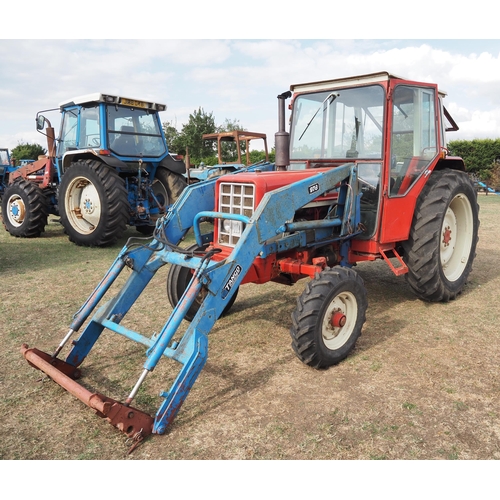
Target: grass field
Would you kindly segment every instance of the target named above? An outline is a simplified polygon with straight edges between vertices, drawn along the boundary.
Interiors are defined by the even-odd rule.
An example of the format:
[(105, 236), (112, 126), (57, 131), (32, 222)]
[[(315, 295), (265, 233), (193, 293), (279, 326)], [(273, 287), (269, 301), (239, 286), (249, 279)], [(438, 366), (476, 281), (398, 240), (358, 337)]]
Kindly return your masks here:
[[(498, 240), (500, 196), (480, 196), (480, 238), (474, 267), (464, 293), (455, 301), (445, 304), (427, 304), (416, 299), (401, 276), (396, 278), (384, 262), (364, 263), (356, 268), (367, 284), (369, 305), (365, 327), (353, 353), (342, 364), (320, 372), (301, 364), (290, 348), (290, 315), (305, 283), (286, 288), (272, 283), (260, 286), (244, 285), (230, 313), (217, 322), (209, 338), (209, 357), (205, 367), (167, 435), (149, 438), (129, 456), (126, 438), (72, 396), (31, 367), (19, 353), (22, 342), (51, 353), (65, 334), (74, 314), (100, 280), (128, 237), (139, 235), (131, 228), (120, 243), (109, 249), (80, 248), (70, 243), (57, 222), (52, 219), (41, 239), (16, 239), (0, 228), (0, 333), (3, 345), (0, 354), (0, 413), (3, 431), (0, 443), (1, 460), (58, 459), (236, 459), (279, 459), (408, 460), (412, 459), (479, 460), (500, 459), (499, 361), (500, 357), (499, 309), (500, 283), (500, 251)], [(143, 368), (144, 348), (113, 334), (105, 333), (82, 366), (84, 384), (120, 401), (128, 395)], [(147, 334), (160, 329), (171, 311), (165, 292), (166, 267), (159, 272), (127, 319), (129, 326)], [(165, 359), (147, 380), (135, 404), (153, 414), (160, 403), (159, 390), (168, 390), (176, 368)]]

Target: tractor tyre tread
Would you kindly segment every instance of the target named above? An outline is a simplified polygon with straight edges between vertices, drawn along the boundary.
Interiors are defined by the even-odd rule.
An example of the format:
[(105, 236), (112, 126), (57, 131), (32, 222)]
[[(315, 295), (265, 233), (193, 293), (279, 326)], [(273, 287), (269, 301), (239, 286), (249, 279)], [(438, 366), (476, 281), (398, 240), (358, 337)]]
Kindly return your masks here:
[[(322, 369), (337, 364), (348, 356), (361, 334), (361, 330), (366, 318), (367, 303), (366, 291), (363, 280), (355, 271), (348, 268), (337, 267), (326, 269), (316, 275), (306, 286), (305, 290), (297, 299), (296, 307), (292, 314), (292, 325), (290, 329), (290, 334), (292, 338), (292, 349), (300, 360), (307, 365), (317, 369)], [(325, 300), (345, 287), (356, 296), (358, 314), (354, 328), (348, 340), (339, 348), (331, 352), (321, 341), (321, 334), (319, 330), (322, 319), (323, 310), (327, 304)]]
[(164, 168), (160, 167), (157, 171), (156, 175), (166, 187), (169, 195), (169, 203), (171, 204), (177, 201), (180, 196), (187, 186), (187, 183), (185, 179), (182, 175), (178, 174)]
[[(462, 291), (472, 267), (476, 252), (479, 222), (478, 215), (479, 207), (475, 190), (466, 173), (448, 169), (433, 172), (418, 198), (408, 240), (403, 243), (404, 259), (408, 269), (406, 280), (416, 296), (422, 300), (433, 302), (447, 302), (456, 298)], [(453, 282), (448, 281), (443, 273), (440, 254), (440, 242), (443, 218), (453, 198), (459, 193), (466, 194), (471, 206), (474, 226), (470, 251), (467, 263), (460, 277)]]

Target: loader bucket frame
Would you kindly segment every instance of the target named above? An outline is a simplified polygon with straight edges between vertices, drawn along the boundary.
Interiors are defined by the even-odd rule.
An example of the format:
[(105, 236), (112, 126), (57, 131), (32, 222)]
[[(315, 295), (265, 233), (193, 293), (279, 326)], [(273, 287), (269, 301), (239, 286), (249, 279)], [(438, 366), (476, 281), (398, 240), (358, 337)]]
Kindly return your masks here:
[[(132, 239), (125, 245), (99, 284), (75, 315), (68, 332), (52, 355), (23, 345), (21, 351), (30, 364), (45, 373), (52, 379), (137, 443), (150, 434), (164, 434), (175, 417), (207, 360), (209, 333), (256, 258), (287, 248), (305, 246), (305, 231), (340, 226), (340, 253), (346, 256), (351, 238), (358, 234), (360, 196), (357, 191), (357, 169), (354, 163), (316, 173), (311, 170), (311, 176), (265, 194), (251, 218), (213, 211), (217, 178), (189, 186), (165, 216), (158, 221), (154, 240), (148, 245), (138, 244)], [(147, 347), (146, 358), (136, 384), (126, 399), (121, 403), (97, 393), (91, 393), (74, 380), (80, 376), (79, 368), (105, 328)], [(191, 282), (159, 333), (147, 336), (121, 325), (122, 320), (159, 269), (166, 264), (180, 265), (195, 270)], [(201, 234), (200, 223), (206, 217), (236, 219), (245, 222), (245, 227), (240, 240), (227, 258), (221, 261), (211, 260), (217, 248), (203, 255), (188, 253), (177, 246), (192, 226), (199, 247), (210, 240), (211, 234)], [(154, 418), (130, 406), (147, 375), (153, 371), (162, 356), (180, 362), (181, 367), (169, 390), (159, 393), (163, 400)], [(339, 187), (339, 200), (336, 217), (317, 221), (283, 224), (293, 219), (295, 211), (335, 187)], [(203, 286), (208, 291), (197, 313), (178, 342), (172, 341), (181, 323)], [(130, 276), (115, 297), (100, 305), (104, 296), (124, 268), (131, 270)], [(66, 343), (84, 324), (90, 318), (78, 339), (72, 341), (71, 349), (64, 362), (58, 357)], [(272, 164), (253, 167), (259, 170), (272, 170)], [(277, 243), (276, 234), (292, 231)]]

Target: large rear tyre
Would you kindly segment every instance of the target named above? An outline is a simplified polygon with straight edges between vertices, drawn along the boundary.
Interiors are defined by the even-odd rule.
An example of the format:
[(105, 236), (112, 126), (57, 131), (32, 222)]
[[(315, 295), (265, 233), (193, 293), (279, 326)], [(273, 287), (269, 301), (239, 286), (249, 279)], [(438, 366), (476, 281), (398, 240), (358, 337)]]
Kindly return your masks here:
[(59, 189), (59, 207), (62, 224), (71, 241), (80, 246), (101, 247), (112, 245), (124, 233), (129, 217), (129, 208), (127, 192), (124, 183), (115, 170), (96, 160), (78, 160), (64, 173)]
[(28, 238), (39, 237), (44, 230), (47, 223), (48, 213), (48, 202), (39, 186), (24, 179), (19, 179), (5, 189), (2, 199), (2, 218), (4, 227), (12, 236)]
[(409, 238), (403, 245), (405, 261), (409, 270), (406, 276), (407, 282), (418, 297), (423, 300), (436, 302), (453, 300), (462, 292), (472, 268), (472, 264), (475, 257), (479, 225), (477, 196), (472, 183), (464, 172), (447, 169), (433, 172), (418, 198)]
[[(152, 190), (154, 197), (151, 201), (153, 206), (159, 205), (159, 210), (158, 216), (161, 216), (166, 213), (166, 208), (177, 201), (181, 194), (187, 186), (187, 183), (182, 175), (174, 173), (165, 168), (159, 167), (156, 172), (156, 174), (152, 184)], [(141, 225), (136, 227), (137, 231), (145, 235), (152, 235), (156, 227), (152, 225)]]
[(301, 296), (297, 300), (297, 306), (292, 315), (292, 325), (290, 332), (292, 339), (292, 348), (302, 362), (317, 369), (327, 368), (345, 359), (352, 350), (361, 332), (365, 320), (367, 305), (367, 296), (363, 281), (353, 269), (339, 267), (325, 269), (309, 282)]
[[(178, 303), (184, 292), (187, 288), (193, 276), (193, 269), (173, 264), (170, 268), (167, 278), (167, 296), (172, 307), (175, 307)], [(206, 295), (207, 291), (202, 289), (185, 316), (186, 321), (192, 321), (199, 309)], [(233, 295), (224, 309), (222, 315), (227, 314), (234, 303), (238, 293), (238, 289), (236, 289)], [(187, 250), (193, 250), (200, 249), (196, 244), (189, 247)], [(201, 248), (201, 250), (206, 249), (206, 246)]]

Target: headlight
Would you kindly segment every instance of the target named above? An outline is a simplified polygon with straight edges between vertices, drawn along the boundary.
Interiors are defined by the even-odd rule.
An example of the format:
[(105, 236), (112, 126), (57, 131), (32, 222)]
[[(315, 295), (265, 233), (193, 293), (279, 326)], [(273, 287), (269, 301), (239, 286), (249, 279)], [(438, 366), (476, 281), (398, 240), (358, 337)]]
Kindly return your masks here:
[(243, 229), (243, 225), (241, 221), (224, 220), (223, 225), (224, 230), (225, 232), (233, 234), (235, 236), (241, 236)]

